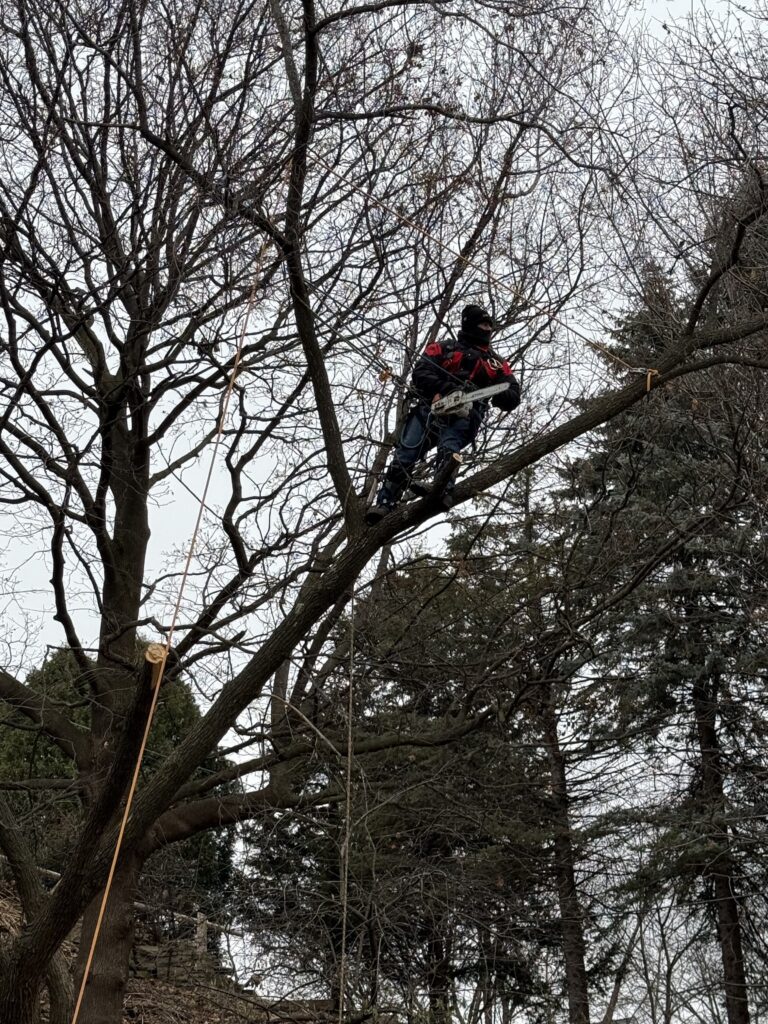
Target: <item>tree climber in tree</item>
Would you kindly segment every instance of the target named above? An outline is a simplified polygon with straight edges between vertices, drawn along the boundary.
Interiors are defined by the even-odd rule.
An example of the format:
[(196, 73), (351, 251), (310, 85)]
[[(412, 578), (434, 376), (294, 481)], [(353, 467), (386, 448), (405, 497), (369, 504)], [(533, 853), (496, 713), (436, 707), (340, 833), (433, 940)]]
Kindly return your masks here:
[[(506, 411), (514, 410), (520, 403), (520, 387), (508, 363), (492, 350), (491, 343), (494, 327), (491, 316), (481, 306), (469, 305), (462, 310), (461, 329), (455, 342), (431, 342), (417, 362), (412, 375), (412, 386), (416, 396), (416, 403), (407, 414), (398, 443), (373, 506), (369, 509), (366, 518), (373, 525), (394, 508), (411, 480), (413, 468), (431, 448), (437, 447), (434, 494), (439, 480), (447, 481), (439, 496), (443, 507), (450, 507), (453, 478), (449, 466), (456, 454), (476, 438), (488, 408), (488, 397), (471, 402), (471, 391), (507, 384), (489, 399), (493, 405)], [(469, 401), (455, 413), (437, 414), (432, 406), (455, 391), (467, 392)]]

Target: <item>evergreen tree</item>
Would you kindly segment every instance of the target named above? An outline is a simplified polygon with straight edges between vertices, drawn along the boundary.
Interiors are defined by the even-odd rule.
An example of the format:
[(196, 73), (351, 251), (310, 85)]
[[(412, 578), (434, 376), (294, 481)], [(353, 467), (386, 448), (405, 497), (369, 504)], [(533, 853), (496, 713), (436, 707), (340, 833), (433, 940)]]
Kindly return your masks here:
[[(29, 727), (27, 720), (19, 711), (5, 710), (0, 731), (0, 776), (10, 788), (7, 798), (16, 813), (18, 823), (40, 867), (60, 873), (80, 817), (80, 804), (89, 798), (75, 786), (72, 762), (44, 733)], [(158, 938), (184, 931), (184, 926), (174, 921), (174, 914), (190, 915), (199, 911), (211, 918), (224, 921), (231, 912), (230, 891), (234, 873), (234, 837), (230, 829), (218, 833), (206, 832), (158, 852), (150, 861), (137, 893), (137, 900), (153, 910), (140, 913), (145, 927)], [(88, 720), (88, 693), (82, 689), (83, 675), (70, 652), (62, 648), (29, 676), (26, 683), (55, 709), (79, 725)], [(145, 765), (145, 775), (172, 749), (201, 716), (188, 685), (179, 680), (163, 691)], [(197, 773), (200, 779), (225, 766), (220, 758), (210, 758)]]
[[(766, 797), (758, 757), (765, 721), (761, 683), (768, 663), (761, 624), (768, 556), (761, 505), (768, 481), (764, 461), (764, 396), (760, 377), (742, 367), (722, 367), (648, 396), (647, 401), (603, 430), (600, 446), (572, 464), (565, 494), (580, 541), (574, 548), (578, 577), (592, 580), (593, 602), (601, 564), (607, 593), (625, 593), (622, 600), (592, 620), (587, 637), (594, 651), (593, 668), (605, 689), (594, 740), (608, 747), (612, 736), (636, 737), (622, 748), (628, 767), (646, 753), (656, 762), (655, 775), (666, 780), (662, 794), (638, 783), (637, 802), (614, 817), (645, 822), (643, 865), (633, 884), (646, 894), (674, 893), (682, 914), (706, 913), (720, 951), (723, 998), (729, 1024), (746, 1024), (749, 1019), (748, 979), (751, 914), (763, 912), (764, 855), (768, 838), (760, 812)], [(655, 314), (628, 317), (617, 333), (616, 354), (633, 365), (653, 365), (676, 318), (675, 301), (657, 273), (648, 278), (659, 299)], [(709, 316), (727, 317), (727, 308), (714, 302)]]

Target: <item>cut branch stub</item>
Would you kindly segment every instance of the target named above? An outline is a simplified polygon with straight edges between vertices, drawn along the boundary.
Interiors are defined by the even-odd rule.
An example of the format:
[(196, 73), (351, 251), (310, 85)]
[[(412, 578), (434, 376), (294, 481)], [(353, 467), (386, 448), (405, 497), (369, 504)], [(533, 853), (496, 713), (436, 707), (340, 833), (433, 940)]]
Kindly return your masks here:
[(150, 643), (145, 650), (145, 660), (152, 665), (152, 690), (156, 689), (161, 683), (164, 670), (168, 656), (168, 649), (167, 645), (158, 643)]

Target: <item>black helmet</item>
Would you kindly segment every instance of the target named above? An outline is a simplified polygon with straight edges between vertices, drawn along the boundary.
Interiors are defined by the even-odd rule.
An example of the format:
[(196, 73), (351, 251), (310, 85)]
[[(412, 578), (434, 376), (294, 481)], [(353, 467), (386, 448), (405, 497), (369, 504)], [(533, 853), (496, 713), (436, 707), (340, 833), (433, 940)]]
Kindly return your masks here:
[(461, 328), (469, 337), (486, 343), (490, 341), (492, 331), (479, 330), (479, 325), (484, 322), (491, 324), (493, 328), (493, 321), (492, 317), (488, 311), (482, 307), (478, 305), (471, 304), (464, 307), (462, 311)]

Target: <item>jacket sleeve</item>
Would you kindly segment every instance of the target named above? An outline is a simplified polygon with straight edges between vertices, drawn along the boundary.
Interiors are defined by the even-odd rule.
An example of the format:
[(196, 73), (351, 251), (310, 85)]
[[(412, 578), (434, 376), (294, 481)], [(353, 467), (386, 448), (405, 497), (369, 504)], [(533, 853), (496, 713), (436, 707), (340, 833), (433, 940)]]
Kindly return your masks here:
[(510, 411), (516, 408), (520, 403), (521, 391), (519, 383), (515, 377), (509, 363), (491, 350), (486, 358), (479, 362), (472, 376), (476, 378), (478, 386), (507, 382), (508, 386), (506, 390), (499, 393), (491, 398), (492, 405), (505, 411)]
[(511, 370), (504, 377), (508, 377), (509, 383), (507, 390), (499, 393), (491, 398), (492, 405), (505, 411), (509, 411), (513, 410), (520, 404), (521, 392), (520, 385)]
[(449, 372), (442, 366), (446, 354), (443, 347), (440, 343), (434, 342), (429, 344), (418, 360), (414, 368), (412, 376), (412, 383), (419, 396), (430, 403), (437, 394), (443, 395), (461, 385), (456, 379), (456, 375)]

